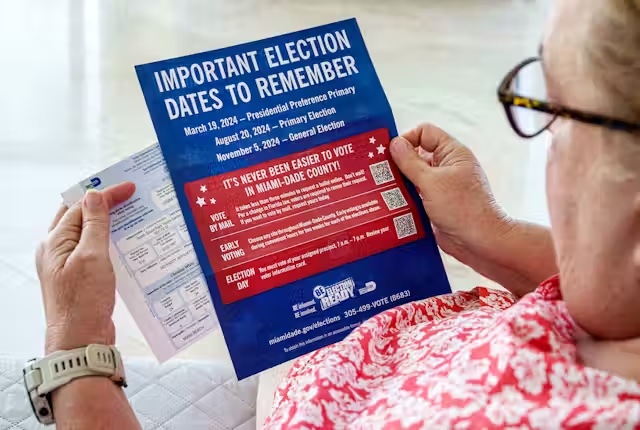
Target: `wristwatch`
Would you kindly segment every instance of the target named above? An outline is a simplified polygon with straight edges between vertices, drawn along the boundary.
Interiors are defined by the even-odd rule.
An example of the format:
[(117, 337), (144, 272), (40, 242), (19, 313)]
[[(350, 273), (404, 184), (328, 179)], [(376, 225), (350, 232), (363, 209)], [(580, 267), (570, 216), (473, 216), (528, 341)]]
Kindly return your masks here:
[(119, 386), (126, 387), (126, 379), (123, 365), (119, 351), (113, 346), (92, 344), (85, 347), (72, 350), (55, 352), (41, 359), (33, 359), (28, 362), (23, 370), (23, 376), (24, 384), (28, 393), (33, 411), (40, 423), (47, 425), (55, 422), (54, 414), (49, 395), (55, 390), (78, 378), (90, 376), (101, 376), (108, 377)]

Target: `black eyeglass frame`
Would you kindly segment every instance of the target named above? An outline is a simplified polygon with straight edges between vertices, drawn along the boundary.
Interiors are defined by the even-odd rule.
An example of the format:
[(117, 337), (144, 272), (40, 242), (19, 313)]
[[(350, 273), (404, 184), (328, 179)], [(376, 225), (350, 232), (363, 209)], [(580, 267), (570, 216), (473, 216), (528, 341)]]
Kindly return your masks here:
[[(539, 57), (532, 57), (523, 61), (514, 67), (504, 78), (498, 89), (498, 98), (505, 110), (509, 122), (515, 132), (520, 136), (524, 138), (532, 138), (539, 135), (550, 127), (558, 117), (568, 118), (588, 124), (602, 126), (615, 130), (619, 130), (632, 133), (640, 131), (640, 124), (636, 124), (626, 121), (612, 118), (598, 114), (583, 111), (559, 105), (546, 101), (534, 99), (517, 94), (510, 89), (514, 79), (523, 68), (531, 64), (543, 60)], [(549, 114), (553, 116), (549, 123), (540, 130), (532, 134), (528, 134), (522, 131), (515, 119), (511, 107), (514, 106), (529, 109)]]

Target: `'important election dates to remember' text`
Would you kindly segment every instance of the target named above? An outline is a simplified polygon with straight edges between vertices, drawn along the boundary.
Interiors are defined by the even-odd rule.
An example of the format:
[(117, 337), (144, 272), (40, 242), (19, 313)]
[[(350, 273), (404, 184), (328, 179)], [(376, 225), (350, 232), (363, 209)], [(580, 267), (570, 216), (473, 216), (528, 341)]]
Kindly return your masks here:
[(409, 195), (397, 169), (389, 160), (388, 151), (389, 137), (387, 129), (379, 129), (249, 167), (185, 184), (185, 190), (197, 227), (216, 278), (223, 303), (230, 303), (422, 238), (424, 232), (415, 202)]

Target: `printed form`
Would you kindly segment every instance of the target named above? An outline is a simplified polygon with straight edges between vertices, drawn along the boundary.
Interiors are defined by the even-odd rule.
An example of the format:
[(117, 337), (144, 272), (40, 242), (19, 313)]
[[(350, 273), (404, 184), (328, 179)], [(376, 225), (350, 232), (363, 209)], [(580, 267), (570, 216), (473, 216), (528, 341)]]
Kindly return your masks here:
[(158, 360), (165, 361), (211, 332), (218, 324), (207, 286), (195, 254), (160, 147), (156, 144), (136, 154), (77, 184), (63, 194), (65, 204), (70, 205), (80, 200), (88, 189), (100, 189), (126, 181), (136, 183), (136, 192), (128, 201), (114, 208), (111, 213), (111, 238), (110, 253), (116, 276), (117, 289), (119, 293)]

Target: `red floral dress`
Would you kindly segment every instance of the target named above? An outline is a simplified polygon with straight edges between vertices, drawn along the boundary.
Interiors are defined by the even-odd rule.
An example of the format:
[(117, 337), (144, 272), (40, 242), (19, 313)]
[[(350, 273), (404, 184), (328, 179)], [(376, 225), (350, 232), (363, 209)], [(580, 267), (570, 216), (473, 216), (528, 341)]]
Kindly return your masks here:
[(411, 303), (386, 311), (365, 322), (341, 342), (317, 351), (298, 360), (276, 393), (271, 415), (265, 423), (265, 428), (280, 429), (494, 429), (640, 429), (640, 384), (578, 364), (575, 342), (578, 328), (569, 315), (561, 296), (558, 278), (552, 278), (518, 302), (509, 293), (481, 288)]

